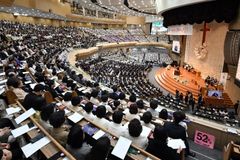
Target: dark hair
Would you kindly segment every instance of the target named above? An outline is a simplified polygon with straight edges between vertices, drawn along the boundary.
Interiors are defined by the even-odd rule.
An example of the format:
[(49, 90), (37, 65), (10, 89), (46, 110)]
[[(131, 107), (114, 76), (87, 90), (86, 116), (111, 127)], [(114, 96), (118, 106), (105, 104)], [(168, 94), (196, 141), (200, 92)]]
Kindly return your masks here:
[(71, 99), (71, 104), (74, 106), (76, 106), (80, 104), (81, 100), (82, 99), (78, 96), (74, 97)]
[(93, 85), (94, 87), (98, 87), (99, 85), (98, 81), (97, 83), (96, 81)]
[(167, 137), (168, 137), (166, 129), (165, 129), (161, 126), (160, 125), (156, 125), (153, 133), (154, 140), (157, 140), (158, 142), (167, 143)]
[(101, 98), (102, 103), (103, 102), (107, 102), (108, 100), (108, 95), (102, 95)]
[(150, 103), (150, 107), (155, 110), (158, 106), (158, 101), (156, 100), (151, 100)]
[(165, 120), (169, 119), (168, 118), (168, 111), (166, 109), (162, 109), (159, 113), (159, 118), (161, 118)]
[(124, 93), (122, 92), (121, 92), (118, 97), (119, 97), (120, 100), (124, 100), (126, 97)]
[(15, 77), (14, 76), (12, 82), (11, 82), (13, 87), (16, 88), (18, 88), (20, 84), (20, 79), (19, 79)]
[(136, 103), (139, 109), (144, 109), (144, 105), (143, 100), (138, 100)]
[(138, 119), (135, 119), (131, 120), (128, 126), (129, 134), (133, 137), (139, 137), (142, 131), (142, 126), (139, 120)]
[(73, 83), (73, 80), (68, 80), (67, 83), (67, 87), (71, 87)]
[(103, 118), (106, 114), (106, 107), (102, 105), (101, 105), (97, 107), (96, 112), (96, 116), (99, 118)]
[(63, 97), (64, 101), (71, 101), (72, 97), (72, 93), (68, 92), (66, 92)]
[(118, 100), (118, 95), (117, 94), (113, 92), (114, 93), (110, 93), (109, 95), (109, 99), (110, 98), (114, 100)]
[(66, 75), (62, 78), (62, 81), (63, 83), (67, 83), (68, 79)]
[(9, 128), (14, 129), (15, 128), (11, 120), (7, 118), (0, 118), (0, 128), (11, 127)]
[(85, 104), (84, 109), (87, 113), (90, 113), (93, 109), (93, 103), (89, 102)]
[(130, 115), (131, 114), (137, 114), (138, 113), (138, 109), (136, 104), (131, 104), (129, 108)]
[(177, 124), (183, 120), (185, 119), (185, 114), (184, 113), (180, 111), (177, 111), (173, 113), (174, 121), (175, 124)]
[[(10, 87), (11, 86), (15, 88), (19, 87), (17, 86), (19, 85), (17, 79), (15, 77), (11, 77), (10, 79), (9, 77), (6, 83), (8, 84), (6, 85)], [(17, 87), (15, 87), (16, 85)]]
[(131, 96), (130, 94), (129, 101), (132, 102), (136, 102), (136, 97), (133, 93)]
[(91, 96), (92, 97), (97, 98), (99, 91), (94, 89), (93, 91), (92, 89)]
[(118, 107), (120, 105), (120, 101), (116, 100), (113, 102), (114, 106), (114, 107)]
[(44, 85), (40, 84), (38, 84), (34, 87), (34, 91), (37, 92), (44, 91), (45, 88)]
[(101, 95), (108, 95), (110, 93), (106, 90), (103, 90), (101, 93)]
[(50, 87), (54, 85), (54, 80), (48, 80), (47, 83), (48, 86)]
[(123, 114), (121, 111), (115, 111), (112, 116), (113, 122), (118, 123), (116, 124), (120, 124), (122, 122)]
[(144, 113), (142, 117), (142, 120), (146, 123), (150, 123), (152, 119), (152, 115), (151, 112), (148, 111)]
[(115, 84), (112, 88), (113, 92), (117, 92), (118, 88)]
[(34, 101), (33, 108), (36, 110), (41, 111), (43, 106), (46, 105), (47, 101), (46, 103), (45, 97), (44, 99), (42, 96), (36, 96), (35, 100)]
[(92, 148), (89, 154), (88, 154), (86, 159), (89, 160), (105, 160), (108, 155), (108, 153), (110, 149), (111, 144), (110, 143), (110, 139), (108, 137), (102, 136), (104, 137), (99, 138), (96, 143)]
[(84, 140), (84, 134), (82, 129), (79, 125), (75, 124), (73, 127), (72, 126), (68, 135), (67, 144), (71, 146), (73, 148), (78, 149), (76, 148), (81, 148)]
[(62, 126), (65, 121), (65, 116), (64, 118), (65, 112), (63, 111), (60, 111), (52, 113), (49, 119), (50, 124), (55, 128), (58, 128)]
[(47, 121), (49, 120), (50, 116), (54, 111), (55, 105), (57, 104), (51, 103), (49, 104), (48, 104), (42, 107), (42, 112), (41, 110), (40, 116), (42, 120)]

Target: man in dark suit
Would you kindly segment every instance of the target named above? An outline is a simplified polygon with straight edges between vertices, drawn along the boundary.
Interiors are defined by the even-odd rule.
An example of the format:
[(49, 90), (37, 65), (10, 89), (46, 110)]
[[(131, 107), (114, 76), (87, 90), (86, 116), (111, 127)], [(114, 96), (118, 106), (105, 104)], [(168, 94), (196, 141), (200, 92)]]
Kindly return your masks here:
[(179, 111), (177, 111), (173, 113), (173, 122), (165, 122), (164, 127), (165, 128), (167, 132), (169, 137), (175, 139), (182, 139), (184, 142), (186, 146), (186, 151), (185, 149), (186, 153), (185, 152), (186, 156), (189, 155), (193, 157), (195, 157), (195, 153), (191, 152), (190, 151), (189, 146), (186, 135), (186, 131), (184, 127), (183, 127), (179, 124), (183, 119), (184, 116), (182, 115), (185, 114)]

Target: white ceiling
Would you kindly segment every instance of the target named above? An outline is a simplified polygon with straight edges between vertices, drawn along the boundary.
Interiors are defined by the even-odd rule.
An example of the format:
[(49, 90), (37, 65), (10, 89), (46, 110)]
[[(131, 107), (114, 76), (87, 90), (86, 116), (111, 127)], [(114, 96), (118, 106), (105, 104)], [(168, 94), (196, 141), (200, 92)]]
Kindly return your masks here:
[[(175, 8), (181, 6), (209, 1), (213, 1), (211, 0), (129, 0), (127, 1), (129, 5), (129, 9), (124, 3), (125, 0), (96, 0), (97, 4), (91, 2), (93, 1), (89, 0), (67, 0), (70, 1), (74, 1), (78, 3), (82, 6), (89, 9), (101, 11), (109, 13), (124, 15), (139, 16), (143, 16), (154, 19), (162, 19), (161, 15), (160, 14), (164, 11)], [(141, 12), (134, 11), (131, 7), (136, 9)], [(146, 14), (143, 12), (149, 13), (151, 14)]]

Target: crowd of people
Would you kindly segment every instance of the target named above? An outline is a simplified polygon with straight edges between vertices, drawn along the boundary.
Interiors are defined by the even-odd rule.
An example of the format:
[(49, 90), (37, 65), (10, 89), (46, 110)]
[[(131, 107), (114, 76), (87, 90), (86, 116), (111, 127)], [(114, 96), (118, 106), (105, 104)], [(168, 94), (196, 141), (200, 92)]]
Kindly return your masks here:
[[(81, 29), (70, 27), (57, 27), (40, 25), (24, 24), (6, 21), (0, 21), (0, 42), (1, 62), (4, 66), (4, 72), (7, 79), (6, 83), (8, 90), (11, 90), (26, 109), (34, 108), (38, 114), (36, 120), (63, 146), (77, 159), (96, 160), (115, 159), (110, 153), (111, 147), (111, 138), (104, 136), (94, 141), (91, 134), (78, 125), (73, 123), (65, 118), (66, 114), (65, 109), (70, 108), (83, 115), (84, 118), (97, 125), (118, 136), (123, 136), (131, 140), (133, 144), (162, 159), (179, 159), (181, 148), (174, 150), (167, 145), (168, 137), (175, 139), (182, 139), (186, 147), (185, 151), (186, 155), (195, 156), (190, 150), (187, 138), (187, 126), (185, 113), (177, 107), (184, 105), (189, 105), (191, 98), (191, 92), (187, 96), (187, 100), (180, 94), (174, 98), (170, 95), (164, 96), (161, 90), (153, 86), (147, 79), (147, 74), (151, 68), (149, 65), (140, 65), (132, 64), (100, 58), (80, 61), (76, 64), (91, 74), (93, 81), (89, 81), (81, 74), (72, 69), (67, 60), (67, 53), (74, 47), (89, 47), (93, 45), (101, 39), (89, 35)], [(14, 126), (7, 115), (2, 115), (0, 122), (0, 142), (1, 147), (0, 152), (0, 157), (7, 159), (23, 159), (19, 142), (11, 137), (10, 130), (19, 126)], [(177, 111), (170, 113), (165, 109), (160, 107), (163, 103), (167, 105), (172, 104), (176, 107)], [(44, 95), (48, 91), (52, 97), (62, 101), (48, 102)], [(150, 128), (153, 134), (147, 135), (143, 135), (143, 130), (144, 126)], [(101, 89), (99, 82), (111, 88), (110, 90)], [(164, 124), (153, 123), (155, 119), (164, 119)], [(148, 105), (145, 100), (150, 101)]]
[[(122, 68), (118, 71), (122, 78), (132, 77), (132, 84), (140, 77), (145, 78), (139, 80), (139, 86), (150, 99), (150, 108), (136, 95), (142, 92), (128, 88), (130, 96), (128, 100), (123, 88), (113, 86), (111, 91), (101, 90), (98, 83), (89, 81), (69, 67), (69, 65), (66, 60), (66, 51), (69, 51), (68, 47), (74, 47), (81, 43), (82, 37), (88, 41), (92, 39), (75, 28), (67, 27), (55, 27), (39, 25), (22, 24), (14, 22), (1, 21), (1, 61), (4, 65), (4, 69), (7, 79), (7, 88), (13, 92), (26, 109), (33, 108), (39, 113), (37, 120), (60, 144), (64, 146), (77, 158), (90, 160), (111, 158), (109, 152), (110, 148), (110, 139), (107, 137), (103, 137), (92, 143), (87, 139), (87, 135), (79, 125), (74, 125), (65, 119), (65, 113), (64, 109), (70, 107), (78, 111), (87, 119), (91, 120), (98, 125), (127, 138), (133, 141), (135, 145), (162, 159), (171, 156), (175, 159), (178, 159), (181, 148), (176, 151), (167, 146), (167, 135), (171, 135), (172, 138), (179, 138), (183, 140), (187, 146), (186, 155), (194, 155), (189, 151), (189, 147), (186, 136), (186, 129), (179, 124), (186, 118), (184, 112), (174, 112), (173, 117), (173, 122), (169, 122), (161, 126), (152, 123), (152, 119), (164, 114), (156, 110), (159, 102), (148, 95), (156, 95), (150, 92), (162, 93), (158, 89), (154, 90), (146, 81), (146, 74), (143, 70), (149, 70), (143, 66), (135, 66), (107, 61), (112, 67), (108, 71), (115, 75), (115, 70), (111, 69), (112, 68)], [(1, 141), (1, 148), (0, 156), (13, 160), (15, 155), (23, 157), (19, 145), (15, 148), (10, 141)], [(46, 91), (50, 92), (52, 97), (62, 99), (61, 104), (57, 103), (48, 103), (44, 95)], [(143, 126), (149, 127), (153, 132), (152, 139), (142, 135)], [(177, 130), (180, 134), (174, 134), (171, 125), (177, 126), (182, 130)], [(10, 131), (11, 127), (11, 122), (6, 125), (0, 126), (3, 132), (6, 126)], [(32, 74), (37, 83), (34, 87), (32, 77)], [(155, 146), (162, 148), (164, 150), (156, 151)], [(87, 87), (82, 91), (80, 86)], [(123, 83), (131, 80), (123, 79)], [(128, 123), (123, 124), (123, 120), (127, 120)], [(72, 93), (76, 91), (77, 95), (73, 96)], [(8, 116), (4, 115), (1, 121)], [(130, 76), (128, 70), (132, 70)], [(107, 111), (111, 116), (107, 117)], [(25, 73), (30, 71), (30, 74)]]

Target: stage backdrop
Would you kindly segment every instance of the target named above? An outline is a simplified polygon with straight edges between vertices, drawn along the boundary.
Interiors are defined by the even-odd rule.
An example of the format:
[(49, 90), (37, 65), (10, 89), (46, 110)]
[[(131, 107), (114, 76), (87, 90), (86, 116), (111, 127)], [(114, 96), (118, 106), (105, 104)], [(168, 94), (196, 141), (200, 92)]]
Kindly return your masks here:
[[(201, 71), (202, 75), (203, 79), (204, 78), (208, 75), (210, 75), (216, 77), (219, 81), (220, 79), (220, 75), (221, 75), (224, 63), (224, 43), (228, 29), (228, 24), (226, 23), (222, 23), (212, 22), (207, 24), (207, 27), (211, 29), (206, 34), (206, 38), (207, 50), (208, 52), (205, 58), (201, 60), (196, 58), (196, 56), (194, 52), (194, 49), (200, 45), (201, 45), (202, 37), (202, 31), (200, 31), (203, 27), (203, 23), (201, 24), (194, 24), (193, 27), (193, 35), (191, 36), (187, 36), (186, 43), (186, 49), (185, 54), (184, 61), (192, 65), (197, 69)], [(240, 99), (240, 89), (234, 83), (235, 76), (228, 80), (227, 79), (226, 86), (226, 91), (232, 99), (233, 103), (237, 102), (235, 101), (239, 99)]]

